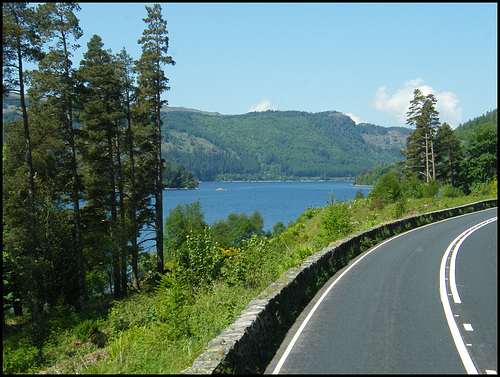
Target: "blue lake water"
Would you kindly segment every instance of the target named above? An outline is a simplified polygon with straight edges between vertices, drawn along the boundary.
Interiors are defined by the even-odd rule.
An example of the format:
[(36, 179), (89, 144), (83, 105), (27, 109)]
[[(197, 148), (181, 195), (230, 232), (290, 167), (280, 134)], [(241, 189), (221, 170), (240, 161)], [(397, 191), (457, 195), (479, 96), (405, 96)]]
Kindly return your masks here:
[[(305, 212), (308, 207), (326, 207), (326, 200), (330, 200), (330, 192), (333, 192), (335, 199), (344, 200), (354, 199), (357, 191), (362, 190), (366, 196), (372, 187), (353, 186), (351, 181), (343, 181), (341, 182), (201, 182), (197, 190), (164, 190), (163, 195), (163, 222), (169, 216), (170, 210), (181, 204), (192, 203), (199, 199), (201, 208), (204, 213), (205, 220), (209, 226), (219, 220), (226, 220), (230, 213), (246, 213), (249, 217), (257, 210), (261, 212), (264, 222), (264, 231), (271, 230), (277, 222), (281, 221), (287, 226), (289, 221), (296, 220), (299, 215)], [(153, 240), (143, 245), (150, 249), (155, 246)], [(216, 191), (219, 187), (228, 191)], [(150, 232), (149, 236), (144, 238), (152, 237)]]
[[(249, 216), (256, 210), (260, 211), (264, 220), (264, 230), (270, 230), (280, 220), (286, 225), (290, 220), (294, 220), (309, 207), (325, 206), (330, 197), (329, 192), (333, 192), (336, 199), (345, 200), (354, 199), (357, 191), (361, 190), (367, 195), (371, 188), (365, 187), (353, 186), (351, 180), (342, 182), (201, 182), (198, 190), (165, 190), (163, 196), (163, 215), (164, 219), (169, 216), (169, 211), (179, 204), (192, 203), (199, 199), (202, 210), (205, 214), (205, 220), (209, 225), (218, 220), (225, 220), (230, 213), (245, 213)], [(228, 191), (215, 191), (218, 187)]]

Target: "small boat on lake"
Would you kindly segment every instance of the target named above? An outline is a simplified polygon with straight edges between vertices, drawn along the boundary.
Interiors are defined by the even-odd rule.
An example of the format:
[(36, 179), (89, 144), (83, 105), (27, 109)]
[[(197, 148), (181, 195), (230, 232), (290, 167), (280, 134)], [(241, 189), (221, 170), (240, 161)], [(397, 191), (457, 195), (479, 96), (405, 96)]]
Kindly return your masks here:
[(227, 191), (227, 189), (225, 189), (218, 187), (220, 188), (215, 189), (215, 191)]

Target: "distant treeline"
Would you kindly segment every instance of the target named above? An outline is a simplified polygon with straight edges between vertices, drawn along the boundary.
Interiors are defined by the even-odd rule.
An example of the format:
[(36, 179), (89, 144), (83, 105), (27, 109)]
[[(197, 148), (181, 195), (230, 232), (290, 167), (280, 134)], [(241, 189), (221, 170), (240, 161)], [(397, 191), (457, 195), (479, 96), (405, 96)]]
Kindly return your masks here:
[[(458, 172), (459, 184), (466, 193), (469, 187), (475, 184), (475, 180), (481, 180), (485, 171), (492, 170), (484, 167), (487, 165), (490, 166), (496, 165), (496, 150), (492, 151), (495, 147), (497, 139), (497, 109), (459, 125), (453, 132), (460, 142), (459, 151), (462, 161)], [(382, 165), (362, 171), (359, 175), (354, 178), (353, 184), (360, 185), (375, 186), (379, 180), (381, 176), (387, 173), (402, 173), (403, 170), (400, 164), (396, 163)], [(486, 173), (486, 178), (493, 179), (492, 173)]]
[(164, 158), (168, 161), (184, 166), (200, 180), (206, 181), (246, 179), (265, 180), (303, 179), (307, 178), (326, 179), (355, 176), (365, 169), (386, 163), (399, 161), (404, 158), (399, 151), (403, 146), (410, 129), (402, 127), (393, 127), (389, 128), (366, 124), (356, 125), (351, 118), (339, 112), (331, 111), (316, 113), (293, 111), (271, 111), (238, 115), (210, 115), (189, 111), (170, 111), (163, 114), (164, 120)]

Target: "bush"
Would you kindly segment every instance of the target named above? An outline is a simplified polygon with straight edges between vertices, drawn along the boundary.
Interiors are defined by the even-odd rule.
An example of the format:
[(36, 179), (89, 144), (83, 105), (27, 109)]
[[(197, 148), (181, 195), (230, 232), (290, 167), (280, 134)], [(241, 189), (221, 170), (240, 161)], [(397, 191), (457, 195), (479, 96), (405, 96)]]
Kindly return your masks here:
[(348, 234), (352, 229), (350, 203), (339, 201), (341, 200), (334, 201), (334, 196), (333, 192), (330, 192), (330, 202), (326, 201), (327, 205), (321, 219), (321, 223), (323, 228), (325, 237), (329, 237), (333, 236), (333, 240), (336, 240)]
[(74, 335), (81, 341), (87, 341), (92, 335), (98, 331), (99, 331), (98, 325), (94, 320), (88, 319), (83, 322), (74, 329)]
[(439, 182), (436, 180), (431, 180), (428, 184), (424, 184), (423, 187), (423, 197), (424, 197), (428, 198), (437, 196), (439, 192)]
[(217, 243), (212, 241), (211, 231), (208, 226), (201, 235), (191, 232), (186, 238), (186, 242), (178, 249), (174, 251), (174, 256), (175, 260), (178, 264), (175, 270), (184, 280), (190, 286), (195, 286), (206, 287), (217, 278), (219, 271), (219, 262), (222, 256)]
[(419, 199), (423, 197), (423, 185), (416, 177), (412, 177), (412, 178), (404, 182), (403, 187), (403, 191), (406, 193), (407, 197), (415, 199)]
[(369, 195), (371, 197), (375, 197), (380, 196), (388, 201), (393, 202), (399, 199), (403, 194), (403, 190), (398, 178), (398, 173), (390, 172), (382, 175), (374, 188)]
[(443, 197), (460, 197), (464, 196), (464, 194), (460, 188), (456, 188), (454, 187), (450, 184), (444, 184), (441, 189), (441, 193)]
[(402, 197), (396, 202), (395, 207), (393, 212), (393, 216), (396, 218), (399, 218), (403, 216), (406, 211), (407, 207), (407, 199), (403, 197)]

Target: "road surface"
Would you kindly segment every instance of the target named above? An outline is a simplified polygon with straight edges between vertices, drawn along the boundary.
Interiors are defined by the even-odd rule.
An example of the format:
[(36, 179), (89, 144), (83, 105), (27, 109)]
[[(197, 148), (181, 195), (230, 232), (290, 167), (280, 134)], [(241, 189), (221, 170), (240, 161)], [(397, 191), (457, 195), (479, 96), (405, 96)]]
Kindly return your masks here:
[(418, 228), (387, 240), (359, 256), (327, 282), (294, 324), (265, 373), (329, 373), (486, 373), (497, 374), (497, 207), (449, 219)]

